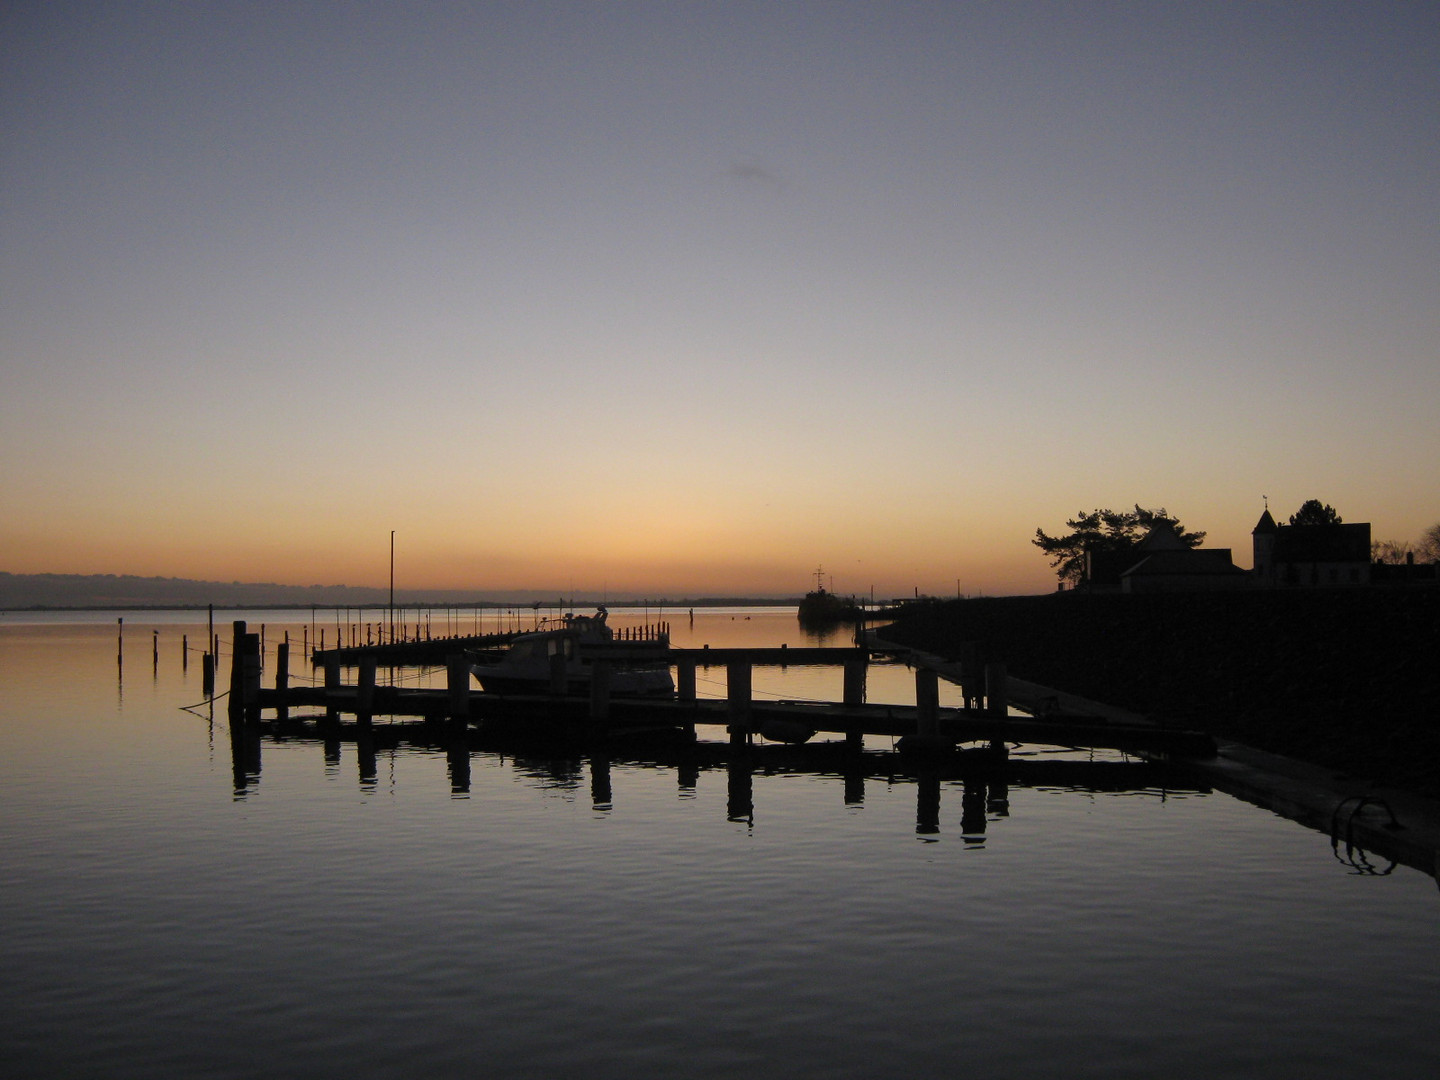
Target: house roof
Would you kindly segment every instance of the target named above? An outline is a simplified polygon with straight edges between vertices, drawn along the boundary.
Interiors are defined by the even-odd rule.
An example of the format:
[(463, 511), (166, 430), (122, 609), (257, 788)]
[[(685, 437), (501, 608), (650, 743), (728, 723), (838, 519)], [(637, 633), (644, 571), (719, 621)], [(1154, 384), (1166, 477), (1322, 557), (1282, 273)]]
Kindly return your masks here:
[(1226, 576), (1245, 575), (1246, 571), (1234, 565), (1230, 549), (1168, 549), (1151, 552), (1122, 573), (1121, 578), (1164, 576)]
[(1370, 523), (1331, 525), (1299, 525), (1278, 527), (1273, 554), (1276, 563), (1301, 563), (1370, 562)]

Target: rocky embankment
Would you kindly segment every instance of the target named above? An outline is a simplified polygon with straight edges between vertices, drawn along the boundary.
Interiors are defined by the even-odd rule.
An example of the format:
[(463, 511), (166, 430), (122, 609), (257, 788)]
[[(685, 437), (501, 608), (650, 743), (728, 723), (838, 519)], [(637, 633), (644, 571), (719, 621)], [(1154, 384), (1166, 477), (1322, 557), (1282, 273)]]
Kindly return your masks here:
[(950, 658), (958, 657), (962, 642), (977, 642), (982, 660), (1003, 661), (1013, 675), (1373, 781), (1440, 797), (1440, 589), (1420, 588), (1097, 596), (1074, 593), (951, 601), (914, 611), (883, 631), (883, 637)]

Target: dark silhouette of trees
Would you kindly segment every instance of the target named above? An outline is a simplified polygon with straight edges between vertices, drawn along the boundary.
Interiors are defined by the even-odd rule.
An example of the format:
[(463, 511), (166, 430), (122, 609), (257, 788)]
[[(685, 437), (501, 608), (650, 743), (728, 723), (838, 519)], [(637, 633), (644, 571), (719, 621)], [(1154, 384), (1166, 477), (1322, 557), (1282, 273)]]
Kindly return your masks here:
[(1338, 513), (1329, 504), (1322, 504), (1318, 499), (1310, 499), (1303, 503), (1299, 510), (1289, 518), (1288, 524), (1292, 526), (1330, 526), (1342, 524), (1342, 520)]
[(1167, 523), (1188, 547), (1198, 547), (1204, 540), (1205, 532), (1188, 532), (1164, 508), (1146, 509), (1136, 504), (1133, 510), (1122, 511), (1096, 509), (1088, 513), (1082, 512), (1066, 522), (1069, 533), (1051, 536), (1038, 527), (1032, 543), (1048, 555), (1059, 580), (1073, 584), (1078, 583), (1084, 575), (1086, 553), (1107, 554), (1124, 552), (1134, 548), (1155, 524)]
[(1415, 550), (1417, 559), (1430, 562), (1440, 562), (1440, 523), (1436, 523), (1424, 531)]
[(1413, 549), (1408, 542), (1392, 540), (1373, 541), (1371, 545), (1371, 558), (1373, 562), (1400, 565), (1406, 563), (1408, 557), (1413, 557)]

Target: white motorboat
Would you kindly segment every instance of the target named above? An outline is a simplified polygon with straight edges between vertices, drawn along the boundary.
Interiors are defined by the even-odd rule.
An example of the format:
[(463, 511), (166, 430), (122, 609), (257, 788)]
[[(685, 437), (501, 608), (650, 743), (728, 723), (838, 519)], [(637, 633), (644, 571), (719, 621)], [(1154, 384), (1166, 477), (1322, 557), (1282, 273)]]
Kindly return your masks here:
[(566, 614), (557, 625), (517, 636), (498, 661), (472, 664), (472, 671), (486, 692), (539, 694), (548, 692), (558, 682), (557, 667), (563, 664), (565, 693), (580, 695), (589, 694), (595, 661), (607, 659), (606, 652), (614, 652), (609, 691), (618, 697), (667, 697), (673, 695), (675, 687), (668, 663), (634, 659), (637, 646), (650, 645), (660, 648), (668, 646), (668, 635), (657, 633), (619, 641), (607, 623), (607, 610), (601, 606), (594, 616)]

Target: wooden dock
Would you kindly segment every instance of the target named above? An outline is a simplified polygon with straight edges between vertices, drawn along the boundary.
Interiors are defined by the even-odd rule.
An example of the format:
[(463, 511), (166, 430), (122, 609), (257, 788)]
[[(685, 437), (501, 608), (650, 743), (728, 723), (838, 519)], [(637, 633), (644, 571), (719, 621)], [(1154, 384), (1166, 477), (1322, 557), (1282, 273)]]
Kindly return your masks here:
[[(592, 661), (596, 672), (588, 697), (560, 693), (496, 694), (472, 688), (471, 659), (461, 651), (447, 655), (445, 689), (418, 689), (378, 685), (375, 653), (358, 654), (355, 683), (342, 684), (340, 656), (326, 656), (324, 686), (290, 686), (288, 644), (277, 651), (274, 688), (260, 687), (259, 639), (237, 621), (229, 706), (232, 719), (257, 725), (266, 710), (283, 723), (294, 709), (320, 709), (323, 725), (338, 727), (341, 714), (354, 716), (361, 730), (374, 726), (376, 717), (446, 721), (463, 726), (555, 732), (590, 738), (635, 728), (674, 729), (693, 735), (698, 726), (723, 727), (732, 743), (762, 739), (779, 742), (803, 742), (817, 734), (838, 735), (857, 749), (865, 736), (893, 737), (902, 750), (944, 755), (967, 742), (1048, 744), (1190, 757), (1214, 755), (1214, 742), (1206, 735), (1091, 713), (1075, 713), (1054, 702), (1030, 717), (1010, 715), (1011, 693), (1002, 668), (990, 664), (983, 691), (974, 685), (975, 673), (964, 668), (942, 672), (943, 663), (916, 665), (916, 706), (866, 704), (865, 675), (872, 651), (865, 648), (675, 649), (650, 641), (609, 645)], [(828, 703), (755, 700), (750, 690), (753, 666), (833, 664), (844, 668), (843, 701)], [(610, 664), (663, 661), (676, 667), (678, 693), (672, 700), (611, 697), (605, 673)], [(724, 699), (700, 699), (696, 693), (696, 670), (724, 663), (728, 692)], [(938, 685), (942, 673), (964, 686), (965, 707), (940, 708)]]

